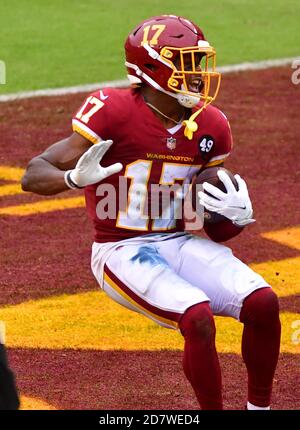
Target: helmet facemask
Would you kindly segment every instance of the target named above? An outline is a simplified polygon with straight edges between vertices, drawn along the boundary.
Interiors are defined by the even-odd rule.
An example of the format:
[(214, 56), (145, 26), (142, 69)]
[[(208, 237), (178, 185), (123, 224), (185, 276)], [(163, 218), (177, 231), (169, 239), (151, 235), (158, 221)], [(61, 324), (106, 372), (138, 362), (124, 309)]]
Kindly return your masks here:
[(220, 84), (220, 73), (215, 71), (216, 59), (216, 54), (214, 48), (210, 47), (207, 42), (202, 43), (209, 46), (202, 47), (188, 47), (184, 48), (164, 47), (160, 54), (161, 58), (168, 62), (173, 71), (168, 81), (168, 88), (175, 93), (179, 103), (186, 107), (191, 108), (198, 104), (200, 100), (207, 106), (216, 98)]

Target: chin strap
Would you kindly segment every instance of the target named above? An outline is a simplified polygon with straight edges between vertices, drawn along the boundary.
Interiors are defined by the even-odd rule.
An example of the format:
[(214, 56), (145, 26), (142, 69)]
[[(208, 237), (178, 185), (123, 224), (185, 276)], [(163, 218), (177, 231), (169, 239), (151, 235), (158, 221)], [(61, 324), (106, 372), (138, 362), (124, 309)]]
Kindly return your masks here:
[(183, 123), (182, 123), (185, 127), (184, 132), (184, 136), (188, 138), (190, 140), (192, 140), (193, 136), (193, 132), (194, 134), (198, 129), (198, 125), (195, 121), (195, 118), (206, 108), (207, 104), (201, 107), (201, 108), (192, 114), (188, 120), (183, 121)]
[(192, 140), (193, 136), (193, 132), (194, 134), (198, 129), (198, 125), (195, 120), (200, 113), (215, 99), (209, 96), (208, 100), (206, 99), (203, 106), (198, 110), (191, 115), (189, 119), (182, 122), (182, 123), (185, 127), (184, 132), (184, 136), (188, 138), (190, 140)]

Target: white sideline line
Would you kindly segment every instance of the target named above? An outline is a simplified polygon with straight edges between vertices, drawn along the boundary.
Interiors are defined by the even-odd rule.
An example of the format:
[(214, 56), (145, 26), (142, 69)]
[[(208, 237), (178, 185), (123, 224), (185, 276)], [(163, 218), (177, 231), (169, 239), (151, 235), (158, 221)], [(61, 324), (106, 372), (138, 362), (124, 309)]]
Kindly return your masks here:
[[(91, 92), (100, 88), (111, 87), (123, 88), (129, 86), (129, 81), (126, 79), (120, 80), (102, 82), (69, 87), (46, 89), (13, 93), (4, 95), (0, 95), (0, 102), (4, 102), (22, 99), (45, 96), (57, 96), (87, 92)], [(224, 66), (218, 68), (218, 71), (225, 74), (227, 73), (247, 71), (254, 70), (267, 69), (267, 68), (284, 66), (290, 64), (294, 61), (299, 59), (299, 57), (292, 57), (280, 59), (268, 60), (250, 63), (250, 62)]]

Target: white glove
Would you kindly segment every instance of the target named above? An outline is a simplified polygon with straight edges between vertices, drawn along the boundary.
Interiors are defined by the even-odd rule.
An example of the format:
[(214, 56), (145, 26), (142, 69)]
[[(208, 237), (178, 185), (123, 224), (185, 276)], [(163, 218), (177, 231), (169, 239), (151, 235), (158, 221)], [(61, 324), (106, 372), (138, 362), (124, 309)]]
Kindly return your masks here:
[(81, 188), (98, 182), (113, 174), (117, 173), (122, 170), (123, 167), (121, 163), (116, 163), (107, 167), (103, 167), (99, 164), (105, 154), (112, 144), (113, 140), (108, 140), (95, 144), (90, 148), (81, 156), (73, 170), (66, 171), (64, 176), (66, 184), (71, 188)]
[(217, 173), (219, 178), (223, 183), (227, 192), (224, 192), (213, 185), (206, 182), (203, 183), (203, 189), (212, 195), (212, 197), (201, 191), (198, 194), (200, 204), (204, 206), (208, 210), (222, 215), (228, 218), (235, 224), (241, 227), (256, 221), (252, 218), (253, 214), (252, 205), (250, 200), (246, 183), (238, 174), (234, 175), (235, 178), (238, 184), (238, 192), (229, 176), (224, 171), (220, 170)]

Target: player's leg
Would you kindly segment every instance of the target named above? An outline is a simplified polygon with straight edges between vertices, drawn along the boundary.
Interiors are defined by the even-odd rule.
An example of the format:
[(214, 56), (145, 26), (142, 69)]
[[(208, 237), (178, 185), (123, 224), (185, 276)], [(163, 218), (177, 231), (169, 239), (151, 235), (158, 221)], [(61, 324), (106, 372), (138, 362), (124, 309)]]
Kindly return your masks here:
[[(146, 244), (142, 245), (126, 245), (114, 251), (107, 261), (104, 270), (104, 291), (114, 300), (130, 309), (143, 314), (165, 327), (180, 329), (185, 339), (184, 370), (195, 391), (202, 409), (222, 409), (221, 382), (221, 374), (215, 346), (215, 327), (212, 312), (208, 303), (208, 297), (198, 288), (179, 277), (164, 257), (159, 254), (156, 244)], [(168, 240), (169, 257), (175, 263), (179, 255), (179, 245), (177, 240)], [(200, 368), (195, 371), (192, 360), (195, 354)], [(96, 279), (98, 274), (94, 272)]]
[(222, 400), (222, 393), (221, 370), (215, 344), (216, 329), (212, 312), (208, 302), (198, 304), (187, 309), (179, 322), (179, 326), (182, 334), (185, 340), (183, 360), (183, 369), (194, 390), (202, 409), (211, 410), (219, 410), (223, 409)]
[(4, 342), (4, 329), (0, 321), (0, 410), (17, 410), (20, 405), (19, 397), (17, 389), (14, 375), (8, 364), (7, 356), (5, 347)]
[(271, 288), (264, 288), (254, 292), (245, 298), (240, 315), (240, 320), (244, 325), (242, 341), (242, 355), (248, 371), (248, 409), (269, 409), (271, 398), (273, 380), (278, 360), (280, 345), (281, 326), (279, 316), (279, 307), (278, 298)]
[(181, 249), (181, 256), (180, 275), (189, 282), (199, 286), (207, 295), (210, 299), (210, 305), (214, 314), (234, 317), (244, 323), (243, 346), (243, 358), (247, 367), (249, 378), (249, 401), (257, 406), (269, 406), (273, 379), (278, 357), (280, 338), (280, 323), (277, 297), (265, 280), (234, 256), (229, 248), (205, 239), (193, 238), (184, 243)]

